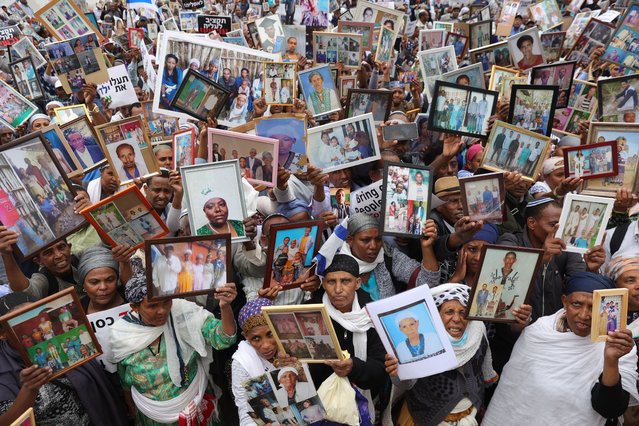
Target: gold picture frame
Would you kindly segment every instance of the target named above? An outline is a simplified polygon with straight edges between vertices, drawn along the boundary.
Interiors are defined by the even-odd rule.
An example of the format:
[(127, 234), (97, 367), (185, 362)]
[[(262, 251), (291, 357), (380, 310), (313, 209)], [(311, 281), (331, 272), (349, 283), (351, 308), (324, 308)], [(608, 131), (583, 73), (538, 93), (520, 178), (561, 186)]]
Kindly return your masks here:
[[(100, 45), (106, 40), (97, 27), (96, 29), (76, 3), (71, 0), (54, 0), (47, 3), (35, 13), (36, 18), (41, 22), (52, 35), (61, 41), (87, 34), (92, 31), (99, 40)], [(84, 24), (86, 30), (81, 33), (74, 28), (75, 34), (70, 32), (69, 28), (73, 28), (72, 22)]]
[(58, 125), (63, 125), (72, 121), (84, 115), (89, 119), (89, 122), (92, 122), (92, 118), (85, 104), (77, 104), (75, 105), (66, 106), (62, 107), (54, 108), (55, 115), (58, 121)]
[(614, 288), (616, 289), (594, 290), (593, 295), (591, 329), (591, 340), (594, 342), (606, 342), (608, 335), (608, 331), (623, 330), (627, 328), (628, 288)]

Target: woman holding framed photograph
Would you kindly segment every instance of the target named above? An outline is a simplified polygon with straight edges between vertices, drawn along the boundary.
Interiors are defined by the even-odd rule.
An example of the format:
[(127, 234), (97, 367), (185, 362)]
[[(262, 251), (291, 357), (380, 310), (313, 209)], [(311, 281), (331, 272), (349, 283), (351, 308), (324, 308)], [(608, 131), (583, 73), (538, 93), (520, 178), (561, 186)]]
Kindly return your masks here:
[(161, 108), (172, 109), (170, 105), (182, 82), (183, 76), (183, 71), (179, 68), (178, 63), (179, 61), (176, 55), (170, 53), (166, 55), (165, 60), (164, 72), (162, 77), (162, 81), (160, 103)]
[[(125, 294), (133, 310), (119, 319), (109, 328), (110, 352), (107, 360), (118, 364), (118, 372), (124, 388), (130, 390), (129, 406), (136, 414), (136, 424), (148, 425), (160, 423), (177, 426), (180, 414), (189, 414), (187, 407), (193, 402), (197, 407), (205, 400), (212, 404), (212, 397), (207, 393), (209, 365), (212, 361), (212, 349), (221, 350), (230, 347), (236, 340), (236, 324), (230, 304), (235, 299), (237, 292), (234, 284), (227, 284), (215, 290), (214, 297), (219, 301), (221, 320), (216, 319), (212, 314), (194, 303), (179, 299), (170, 299), (149, 301), (147, 295), (147, 279), (144, 271), (140, 271), (127, 282)], [(201, 422), (207, 425), (208, 418)]]

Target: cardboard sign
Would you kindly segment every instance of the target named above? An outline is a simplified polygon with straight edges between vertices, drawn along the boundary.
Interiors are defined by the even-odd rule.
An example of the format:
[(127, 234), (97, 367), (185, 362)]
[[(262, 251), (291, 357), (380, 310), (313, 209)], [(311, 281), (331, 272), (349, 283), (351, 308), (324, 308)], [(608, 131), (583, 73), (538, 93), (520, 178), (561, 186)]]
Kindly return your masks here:
[(17, 24), (12, 26), (1, 28), (0, 31), (0, 46), (7, 46), (12, 45), (19, 41), (20, 39), (19, 35), (22, 34)]
[(205, 0), (186, 0), (182, 2), (183, 5), (183, 9), (189, 9), (191, 10), (203, 8), (205, 4)]
[(86, 315), (99, 342), (103, 352), (97, 359), (102, 365), (105, 370), (111, 373), (117, 372), (117, 365), (107, 361), (106, 354), (110, 353), (110, 348), (109, 329), (115, 322), (117, 320), (131, 310), (130, 304), (127, 303), (108, 310)]
[(227, 16), (198, 15), (197, 19), (198, 27), (198, 33), (209, 33), (213, 31), (217, 32), (220, 36), (224, 37), (227, 33), (231, 31), (231, 18)]
[(131, 99), (137, 100), (137, 97), (125, 66), (123, 64), (108, 69), (109, 79), (107, 82), (99, 84), (97, 89), (98, 93), (102, 99), (106, 99), (110, 101), (110, 108), (115, 108), (131, 104)]
[(373, 217), (378, 218), (380, 214), (382, 206), (383, 183), (383, 179), (378, 181), (351, 193), (350, 198), (351, 208), (351, 214), (359, 213), (360, 212), (365, 213)]

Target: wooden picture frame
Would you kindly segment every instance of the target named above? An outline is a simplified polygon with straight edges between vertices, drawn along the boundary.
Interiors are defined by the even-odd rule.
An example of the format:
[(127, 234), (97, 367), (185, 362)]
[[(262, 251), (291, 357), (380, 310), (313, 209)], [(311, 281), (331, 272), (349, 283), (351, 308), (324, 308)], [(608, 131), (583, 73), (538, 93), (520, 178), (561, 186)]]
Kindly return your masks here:
[[(228, 160), (212, 163), (181, 167), (180, 173), (182, 177), (184, 191), (183, 203), (188, 212), (191, 235), (213, 235), (225, 233), (230, 233), (234, 242), (241, 242), (248, 241), (243, 220), (248, 217), (238, 160)], [(209, 211), (217, 205), (226, 205), (227, 214), (225, 220), (219, 220), (215, 217), (208, 218), (205, 211), (210, 202)], [(212, 223), (213, 218), (216, 222), (227, 222), (216, 227)], [(218, 183), (225, 182), (224, 186)]]
[(608, 289), (594, 290), (593, 295), (591, 329), (591, 341), (596, 342), (606, 342), (608, 338), (608, 331), (625, 330), (627, 327), (627, 321), (629, 292), (627, 288), (616, 288), (614, 289)]
[[(212, 293), (215, 289), (225, 285), (233, 276), (232, 263), (231, 234), (218, 234), (205, 236), (191, 236), (175, 238), (169, 238), (149, 239), (144, 242), (148, 300), (153, 301), (188, 297)], [(201, 283), (197, 278), (193, 271), (199, 259), (203, 259)], [(187, 261), (191, 263), (192, 272), (189, 277)], [(166, 254), (169, 249), (167, 245), (171, 247), (172, 253), (170, 259)], [(182, 268), (180, 272), (174, 272), (178, 267)], [(209, 258), (213, 261), (208, 268)], [(157, 262), (163, 261), (162, 268)], [(188, 261), (185, 256), (190, 256)]]
[(10, 426), (35, 426), (36, 422), (33, 407), (30, 407), (14, 421), (12, 422)]
[(490, 73), (492, 66), (509, 67), (513, 65), (511, 54), (506, 41), (505, 40), (500, 42), (491, 44), (477, 49), (473, 49), (469, 51), (470, 63), (481, 63), (485, 73)]
[[(144, 44), (145, 34), (144, 29), (140, 28), (127, 28), (127, 40), (128, 48), (130, 49), (134, 48), (139, 49), (140, 43)], [(138, 36), (134, 36), (135, 33)], [(137, 37), (137, 42), (136, 40)]]
[[(491, 44), (493, 20), (482, 20), (482, 21), (474, 22), (469, 24), (469, 49), (476, 49), (481, 48), (487, 46)], [(476, 45), (479, 43), (474, 43), (473, 40), (478, 41), (479, 37), (475, 33), (482, 27), (487, 27), (488, 29), (487, 33), (483, 33), (481, 39), (482, 41), (482, 45)]]
[[(323, 363), (327, 360), (343, 361), (344, 357), (331, 320), (324, 304), (306, 304), (304, 305), (267, 306), (262, 307), (262, 312), (281, 352), (289, 353), (303, 363)], [(324, 345), (331, 347), (331, 357), (320, 357), (312, 352), (308, 345), (308, 340), (319, 338)], [(296, 344), (297, 351), (291, 350), (291, 344)], [(281, 324), (286, 321), (288, 326), (283, 330)], [(306, 325), (312, 321), (316, 324), (317, 328), (312, 325)], [(323, 334), (317, 334), (318, 329)]]
[[(362, 48), (362, 34), (354, 33), (346, 33), (323, 31), (313, 31), (313, 65), (319, 65), (328, 64), (334, 68), (340, 60), (344, 65), (344, 69), (356, 70), (361, 66), (363, 49)], [(320, 53), (324, 53), (323, 57)]]
[[(87, 34), (91, 32), (95, 34), (101, 46), (106, 40), (97, 27), (96, 29), (79, 7), (72, 0), (52, 0), (46, 4), (35, 13), (35, 17), (44, 25), (48, 32), (61, 41)], [(73, 26), (72, 22), (76, 23)]]
[[(613, 176), (618, 175), (618, 147), (616, 141), (607, 141), (599, 143), (569, 147), (565, 147), (563, 151), (564, 161), (564, 173), (567, 178), (578, 177), (583, 180)], [(604, 149), (609, 147), (610, 158), (606, 152), (604, 160), (610, 159), (606, 163), (608, 169), (602, 172), (585, 174), (586, 171), (584, 167), (585, 160), (583, 151), (588, 151), (598, 149)], [(582, 158), (578, 167), (575, 163), (580, 152)], [(573, 163), (576, 167), (570, 167)], [(589, 160), (589, 167), (591, 166)]]
[[(386, 64), (390, 62), (393, 56), (395, 37), (394, 31), (389, 28), (385, 26), (382, 26), (379, 31), (379, 35), (377, 40), (374, 58), (375, 62)], [(360, 63), (361, 66), (361, 60)]]
[[(84, 312), (73, 286), (38, 301), (17, 309), (1, 317), (0, 322), (4, 331), (14, 347), (18, 350), (25, 365), (29, 366), (36, 364), (42, 367), (48, 366), (52, 368), (53, 372), (48, 382), (64, 375), (73, 369), (99, 356), (102, 352), (100, 345)], [(40, 331), (41, 342), (32, 334), (33, 328)], [(74, 348), (71, 356), (68, 345), (73, 343)], [(27, 348), (28, 343), (33, 344)], [(67, 338), (72, 343), (67, 343)]]
[[(297, 64), (289, 62), (269, 61), (263, 61), (263, 67), (264, 77), (262, 95), (268, 105), (293, 106), (297, 95), (298, 82), (297, 81)], [(287, 87), (287, 95), (285, 100), (284, 84), (286, 83)]]
[[(44, 98), (45, 94), (37, 72), (36, 67), (31, 57), (28, 56), (9, 63), (9, 69), (10, 69), (14, 84), (19, 93), (25, 97), (28, 101), (36, 101)], [(16, 73), (16, 67), (19, 72), (21, 65), (23, 69), (19, 79)], [(26, 70), (29, 66), (31, 71)]]
[[(0, 107), (10, 112), (3, 112), (0, 116), (0, 123), (14, 131), (21, 125), (27, 123), (30, 117), (40, 110), (33, 102), (28, 100), (17, 91), (2, 80), (0, 80)], [(8, 106), (10, 108), (4, 108)]]
[(83, 171), (82, 166), (77, 158), (76, 154), (72, 150), (58, 125), (54, 124), (41, 129), (42, 135), (49, 143), (64, 172), (69, 178), (73, 178), (77, 176), (82, 175)]
[[(465, 319), (499, 323), (516, 323), (516, 319), (512, 314), (512, 309), (528, 302), (536, 285), (536, 278), (542, 266), (544, 251), (540, 249), (486, 244), (481, 249), (478, 274), (471, 286), (470, 302), (465, 314)], [(508, 274), (503, 274), (508, 270)], [(501, 283), (505, 280), (505, 285)]]
[(55, 115), (58, 121), (57, 125), (61, 126), (74, 120), (80, 117), (86, 116), (90, 122), (92, 122), (92, 118), (85, 104), (77, 104), (75, 105), (66, 106), (62, 107), (54, 108)]
[(323, 221), (312, 220), (302, 222), (274, 224), (270, 227), (269, 236), (269, 244), (266, 263), (266, 269), (263, 288), (267, 289), (275, 286), (281, 286), (282, 291), (298, 288), (303, 284), (305, 280), (315, 275), (316, 262), (314, 262), (314, 258), (318, 251), (324, 227)]
[(565, 39), (566, 35), (566, 31), (559, 31), (557, 32), (549, 32), (540, 34), (540, 39), (545, 56), (548, 63), (553, 63), (559, 60), (563, 51), (563, 43)]
[[(298, 71), (298, 80), (300, 84), (301, 95), (306, 102), (309, 109), (314, 117), (323, 116), (342, 109), (336, 90), (336, 83), (331, 73), (331, 69), (327, 63), (307, 70)], [(311, 78), (315, 78), (319, 74), (323, 81), (322, 90), (328, 90), (328, 99), (321, 103), (311, 83)]]
[(144, 241), (153, 238), (159, 238), (167, 235), (170, 231), (163, 220), (136, 186), (133, 185), (86, 208), (81, 212), (87, 220), (93, 226), (104, 241), (113, 247), (126, 243), (136, 250), (144, 246)]
[[(630, 119), (627, 120), (623, 117), (628, 114), (633, 114), (628, 118), (634, 118), (634, 123), (639, 122), (636, 115), (639, 115), (639, 105), (635, 103), (634, 108), (626, 108), (627, 105), (630, 106), (629, 102), (633, 102), (631, 92), (626, 96), (627, 90), (632, 90), (636, 93), (639, 83), (639, 75), (634, 74), (617, 77), (597, 80), (597, 87), (598, 111), (598, 120), (604, 122), (631, 122)], [(628, 89), (623, 88), (622, 84), (628, 84)], [(617, 95), (624, 96), (619, 100)]]
[[(381, 156), (374, 119), (372, 113), (328, 123), (307, 130), (307, 154), (310, 164), (320, 168), (326, 173), (344, 169), (378, 160)], [(335, 155), (339, 146), (349, 148), (349, 155), (342, 154), (338, 160), (329, 160), (320, 154), (324, 150), (332, 149)], [(347, 130), (348, 127), (354, 127), (357, 136), (351, 140)], [(326, 147), (323, 139), (324, 135), (328, 137), (333, 147)]]
[[(212, 81), (198, 72), (195, 72), (189, 69), (185, 75), (175, 95), (171, 101), (171, 107), (176, 109), (200, 121), (206, 122), (208, 117), (216, 118), (227, 103), (230, 93), (221, 85)], [(215, 101), (213, 104), (210, 103), (211, 99)]]
[[(436, 81), (433, 93), (432, 106), (429, 116), (428, 129), (448, 133), (480, 138), (484, 138), (488, 136), (487, 128), (488, 124), (488, 118), (493, 115), (495, 110), (498, 99), (498, 92), (454, 84), (439, 80)], [(463, 116), (459, 116), (455, 122), (452, 122), (452, 116), (449, 117), (446, 111), (437, 110), (438, 100), (441, 96), (445, 96), (445, 102), (442, 106), (446, 109), (446, 103), (454, 96), (454, 102), (458, 102), (461, 105), (465, 104)], [(486, 107), (478, 107), (483, 114), (478, 114), (481, 120), (472, 122), (466, 118), (470, 104), (473, 100), (473, 95), (476, 100), (478, 95), (480, 97), (478, 102), (486, 101)], [(479, 126), (479, 132), (475, 130), (477, 125)]]
[[(589, 250), (598, 245), (602, 242), (606, 230), (606, 226), (612, 213), (614, 200), (610, 198), (590, 196), (580, 194), (568, 193), (565, 198), (559, 222), (559, 227), (555, 235), (558, 238), (560, 238), (567, 244), (563, 251), (584, 254)], [(588, 221), (582, 226), (583, 220)]]
[[(248, 182), (254, 185), (263, 185), (269, 187), (275, 187), (277, 182), (278, 159), (279, 153), (279, 140), (257, 136), (238, 133), (233, 131), (209, 128), (207, 133), (208, 141), (208, 158), (209, 162), (214, 162), (213, 153), (213, 145), (218, 145), (219, 149), (224, 148), (230, 158), (233, 150), (238, 153), (238, 160), (241, 176), (247, 179)], [(268, 171), (264, 164), (270, 154), (271, 159), (270, 176)], [(254, 161), (250, 161), (249, 156)]]
[[(346, 118), (356, 117), (368, 113), (372, 113), (376, 124), (385, 122), (388, 118), (391, 109), (393, 92), (388, 90), (358, 89), (350, 89), (347, 94), (346, 105)], [(373, 109), (374, 105), (380, 105), (380, 108)]]
[[(507, 206), (505, 200), (506, 194), (504, 180), (504, 174), (501, 172), (497, 172), (464, 177), (459, 179), (461, 199), (464, 215), (471, 217), (475, 220), (481, 220), (485, 223), (501, 224), (507, 220)], [(480, 192), (483, 185), (486, 189), (481, 193), (482, 197), (473, 199), (471, 195), (478, 188)], [(486, 198), (487, 192), (490, 192), (490, 198)], [(497, 194), (494, 193), (497, 188)], [(489, 182), (488, 184), (481, 182)]]
[(347, 21), (339, 20), (337, 28), (337, 33), (362, 34), (362, 51), (364, 52), (373, 50), (374, 36), (374, 28), (375, 24), (371, 22), (363, 22)]
[(616, 31), (613, 36), (604, 53), (601, 57), (602, 60), (626, 67), (630, 67), (636, 70), (639, 69), (639, 54), (636, 48), (632, 49), (629, 47), (634, 39), (637, 32), (637, 23), (634, 21), (637, 13), (639, 13), (639, 4), (634, 3), (627, 8), (622, 18), (618, 22)]
[(565, 56), (565, 60), (574, 60), (583, 68), (587, 68), (591, 60), (590, 55), (591, 51), (597, 47), (604, 47), (609, 43), (614, 33), (616, 28), (614, 24), (607, 22), (601, 21), (593, 17), (588, 22), (585, 26), (569, 51)]
[[(576, 65), (576, 61), (563, 61), (550, 64), (542, 65), (534, 67), (530, 70), (530, 83), (535, 86), (542, 86), (554, 85), (558, 86), (558, 93), (556, 103), (553, 103), (555, 109), (564, 108), (568, 106), (571, 88)], [(564, 70), (564, 78), (562, 79), (559, 74)]]
[[(381, 20), (393, 22), (393, 29), (395, 33), (395, 37), (397, 37), (402, 29), (404, 21), (403, 20), (404, 12), (386, 7), (385, 7), (378, 3), (368, 2), (364, 2), (357, 4), (353, 11), (353, 21), (362, 22), (370, 22), (374, 23), (376, 33), (385, 24)], [(367, 9), (371, 11), (370, 18), (367, 17)]]
[[(430, 216), (431, 204), (431, 197), (434, 179), (433, 170), (429, 167), (419, 166), (411, 164), (398, 162), (384, 162), (384, 168), (381, 211), (382, 223), (381, 229), (383, 234), (407, 238), (421, 238), (423, 226)], [(396, 180), (395, 182), (388, 181), (391, 173)], [(402, 184), (402, 192), (397, 192), (397, 187)], [(421, 184), (417, 179), (421, 175)]]
[(496, 65), (492, 65), (490, 72), (490, 78), (488, 86), (488, 89), (498, 91), (500, 87), (501, 81), (505, 76), (520, 76), (521, 74), (519, 71), (511, 68), (501, 67)]
[[(419, 31), (419, 42), (418, 46), (419, 51), (423, 51), (443, 47), (446, 37), (447, 32), (442, 29), (423, 29)], [(435, 38), (439, 35), (439, 43), (436, 45), (431, 45), (429, 41), (434, 41), (427, 35), (435, 34)]]
[[(558, 86), (526, 85), (517, 85), (513, 84), (511, 93), (509, 113), (508, 118), (508, 122), (512, 124), (517, 124), (515, 121), (525, 119), (526, 116), (523, 108), (518, 108), (517, 101), (520, 94), (527, 96), (531, 92), (550, 92), (550, 97), (539, 110), (532, 111), (535, 115), (530, 123), (531, 127), (539, 117), (541, 124), (546, 123), (546, 129), (541, 128), (537, 130), (532, 130), (538, 132), (547, 136), (551, 135), (554, 113), (556, 108), (559, 91)], [(520, 127), (526, 130), (531, 130), (531, 129), (524, 126)], [(548, 115), (545, 120), (543, 116), (548, 111)], [(538, 105), (538, 101), (534, 103)], [(534, 94), (531, 96), (534, 98)]]
[[(529, 131), (498, 120), (493, 123), (492, 129), (485, 146), (480, 168), (487, 170), (498, 172), (503, 172), (517, 170), (522, 174), (522, 179), (529, 181), (534, 183), (541, 172), (543, 166), (543, 162), (551, 145), (551, 138), (538, 133)], [(520, 160), (507, 156), (510, 152), (503, 149), (504, 142), (506, 142), (506, 133), (509, 133), (509, 148), (513, 140), (521, 141), (530, 145), (538, 143), (544, 147), (537, 147), (540, 151), (532, 167), (525, 162), (523, 169), (517, 162)], [(518, 167), (508, 167), (514, 160)], [(501, 134), (505, 138), (496, 138)], [(517, 135), (510, 138), (510, 133)], [(496, 154), (497, 160), (493, 162)]]
[[(191, 128), (178, 131), (172, 135), (173, 163), (174, 170), (179, 170), (180, 167), (194, 165), (195, 163), (196, 151), (196, 140), (195, 129)], [(186, 144), (181, 143), (187, 134), (188, 134), (190, 143)]]
[[(149, 138), (145, 131), (141, 116), (134, 116), (116, 121), (103, 124), (95, 127), (101, 147), (120, 185), (126, 185), (132, 182), (136, 177), (150, 177), (159, 173), (159, 166)], [(131, 163), (133, 167), (133, 173), (129, 172)]]
[[(588, 144), (592, 144), (597, 142), (613, 140), (617, 141), (618, 147), (618, 152), (626, 151), (628, 159), (639, 154), (639, 124), (617, 123), (591, 122), (588, 134)], [(592, 179), (584, 181), (580, 194), (615, 198), (618, 189), (624, 187), (629, 189), (634, 193), (639, 192), (639, 182), (636, 163), (627, 162), (625, 161), (618, 164), (618, 173), (616, 177), (609, 177), (601, 179)]]
[[(4, 192), (2, 213), (0, 220), (2, 225), (19, 234), (18, 242), (14, 246), (14, 252), (20, 262), (30, 259), (38, 253), (79, 230), (86, 225), (84, 218), (73, 211), (73, 200), (76, 194), (69, 179), (62, 168), (52, 148), (40, 132), (34, 132), (0, 147), (0, 190)], [(59, 202), (55, 200), (56, 195), (64, 196), (64, 202)], [(46, 168), (48, 179), (43, 176), (42, 168)], [(8, 195), (12, 195), (13, 201)]]
[[(458, 62), (462, 60), (465, 56), (468, 50), (469, 42), (469, 37), (463, 34), (456, 33), (452, 32), (447, 32), (445, 41), (444, 46), (452, 46), (455, 50), (455, 54)], [(460, 51), (458, 51), (458, 46), (456, 45), (456, 41), (451, 40), (454, 38), (456, 40), (464, 40), (464, 44)]]
[[(71, 149), (78, 159), (85, 173), (98, 167), (106, 162), (106, 157), (101, 146), (97, 135), (88, 117), (84, 116), (59, 126)], [(79, 143), (75, 134), (81, 135), (84, 146), (90, 155), (90, 163), (88, 157), (83, 159), (76, 147)]]
[(176, 117), (160, 114), (153, 112), (153, 101), (151, 100), (141, 102), (143, 109), (143, 115), (146, 129), (148, 130), (152, 143), (164, 143), (167, 139), (172, 141), (172, 134), (179, 130), (179, 119)]
[(340, 98), (344, 98), (348, 96), (349, 90), (357, 88), (357, 76), (338, 76), (338, 83), (340, 94)]
[[(432, 103), (432, 100), (435, 82), (439, 80), (450, 83), (458, 84), (481, 89), (486, 89), (485, 84), (485, 74), (483, 73), (482, 64), (476, 63), (449, 72), (438, 76), (431, 77), (427, 77), (424, 79), (425, 87), (425, 93), (428, 100)], [(462, 83), (464, 76), (467, 81)]]

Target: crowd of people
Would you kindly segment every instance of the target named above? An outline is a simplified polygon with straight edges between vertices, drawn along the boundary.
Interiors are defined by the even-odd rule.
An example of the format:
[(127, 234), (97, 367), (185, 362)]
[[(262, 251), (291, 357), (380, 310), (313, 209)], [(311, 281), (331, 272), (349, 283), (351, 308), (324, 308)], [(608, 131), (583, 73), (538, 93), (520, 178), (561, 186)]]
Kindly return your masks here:
[[(189, 15), (189, 28), (197, 26), (185, 2), (75, 1), (94, 31), (87, 34), (75, 8), (64, 4), (39, 18), (30, 0), (21, 0), (0, 9), (0, 27), (18, 26), (46, 62), (35, 70), (44, 96), (29, 100), (38, 110), (26, 121), (14, 106), (35, 89), (21, 78), (13, 47), (0, 46), (0, 78), (15, 91), (0, 101), (0, 315), (19, 315), (35, 303), (73, 287), (79, 302), (44, 310), (12, 339), (6, 329), (0, 336), (0, 424), (10, 424), (32, 406), (38, 425), (338, 425), (639, 425), (638, 339), (626, 325), (639, 319), (639, 258), (636, 136), (639, 124), (627, 123), (595, 138), (588, 126), (598, 120), (596, 83), (610, 77), (635, 76), (637, 59), (629, 53), (621, 66), (601, 47), (592, 51), (590, 61), (578, 63), (571, 80), (562, 66), (555, 75), (544, 70), (530, 86), (558, 87), (562, 102), (581, 111), (569, 133), (552, 131), (548, 150), (522, 129), (544, 133), (562, 111), (530, 91), (511, 105), (509, 98), (487, 93), (493, 64), (518, 73), (546, 62), (535, 37), (520, 32), (545, 26), (515, 2), (395, 2), (394, 6), (344, 0), (205, 1), (197, 13), (230, 17), (231, 27), (203, 35), (192, 29), (181, 32), (187, 48), (168, 52), (164, 37)], [(387, 351), (365, 305), (388, 299), (423, 285), (458, 362), (455, 369), (401, 381), (405, 360), (425, 362), (436, 335), (414, 313), (396, 317), (400, 340), (397, 351)], [(140, 115), (149, 139), (137, 131), (132, 140), (147, 147), (159, 169), (148, 177), (136, 166), (122, 172), (130, 181), (123, 186), (96, 138), (60, 123), (55, 108), (84, 104), (90, 128)], [(80, 217), (82, 211), (134, 185), (167, 228), (169, 241), (143, 245), (160, 227), (147, 221), (143, 239), (132, 226), (124, 226), (117, 245)], [(193, 196), (180, 177), (193, 165), (232, 160), (240, 167), (241, 192), (225, 199), (214, 192), (229, 182), (212, 180), (203, 192), (206, 221), (195, 229), (187, 201)], [(228, 101), (203, 121), (174, 110), (174, 100), (188, 73), (198, 73), (229, 93)], [(277, 128), (278, 152), (262, 151), (213, 143), (208, 129), (219, 128), (254, 134), (259, 123), (294, 117), (304, 121), (308, 135)], [(617, 175), (600, 178), (603, 195), (614, 199), (613, 213), (605, 224), (601, 200), (564, 202), (569, 194), (583, 192), (590, 174), (613, 170), (612, 151), (596, 150), (571, 157), (575, 176), (565, 176), (564, 148), (606, 141), (617, 142)], [(420, 31), (439, 29), (468, 38), (469, 25), (488, 16), (504, 30), (473, 34), (482, 51), (418, 55)], [(102, 54), (109, 69), (123, 64), (136, 96), (117, 108), (94, 82), (86, 81), (89, 53)], [(480, 61), (487, 81), (476, 91), (443, 87), (430, 106), (424, 82)], [(502, 298), (514, 268), (533, 268), (518, 257), (519, 250), (537, 249), (542, 259), (528, 293)], [(639, 19), (636, 5), (586, 0), (579, 11), (596, 11), (616, 23), (635, 28)], [(199, 58), (199, 40), (222, 42), (231, 30), (243, 41), (231, 68), (220, 65), (229, 58)], [(51, 128), (64, 141), (21, 158), (2, 153)], [(310, 41), (314, 32), (331, 31), (341, 23), (366, 33), (362, 39), (319, 36), (316, 45), (294, 35), (303, 25)], [(486, 245), (505, 246), (504, 266), (489, 265), (493, 278), (478, 285)], [(613, 96), (625, 117), (638, 109), (635, 81), (627, 80)], [(417, 123), (417, 139), (385, 140), (383, 126)], [(273, 307), (322, 304), (328, 317), (309, 312), (272, 316)], [(628, 288), (626, 319), (620, 298), (594, 300), (595, 290)], [(242, 64), (251, 51), (277, 55), (285, 65)], [(499, 170), (500, 180), (463, 189), (462, 179)], [(111, 318), (107, 331), (94, 338), (82, 312), (93, 318)], [(347, 122), (312, 132), (313, 127), (375, 112), (371, 124)], [(611, 47), (636, 51), (637, 41), (627, 28)], [(200, 246), (198, 241), (229, 233), (234, 241), (228, 246)], [(353, 88), (374, 92), (354, 93), (349, 117), (344, 82), (350, 79)], [(192, 129), (193, 139), (172, 147), (173, 133)], [(317, 150), (315, 157), (291, 150), (297, 139)], [(229, 207), (241, 199), (246, 217), (229, 219)], [(501, 45), (485, 48), (511, 38), (521, 60)], [(597, 319), (603, 340), (591, 341), (591, 326)], [(563, 11), (565, 32), (578, 9)], [(99, 225), (122, 222), (110, 212)], [(70, 21), (66, 40), (56, 28)], [(337, 392), (333, 386), (342, 379), (351, 384)], [(132, 48), (127, 39), (129, 28), (137, 37)], [(607, 228), (604, 240), (596, 239), (600, 226)], [(335, 357), (335, 342), (348, 356)], [(386, 114), (381, 94), (390, 94)], [(564, 209), (564, 233), (557, 233)]]

